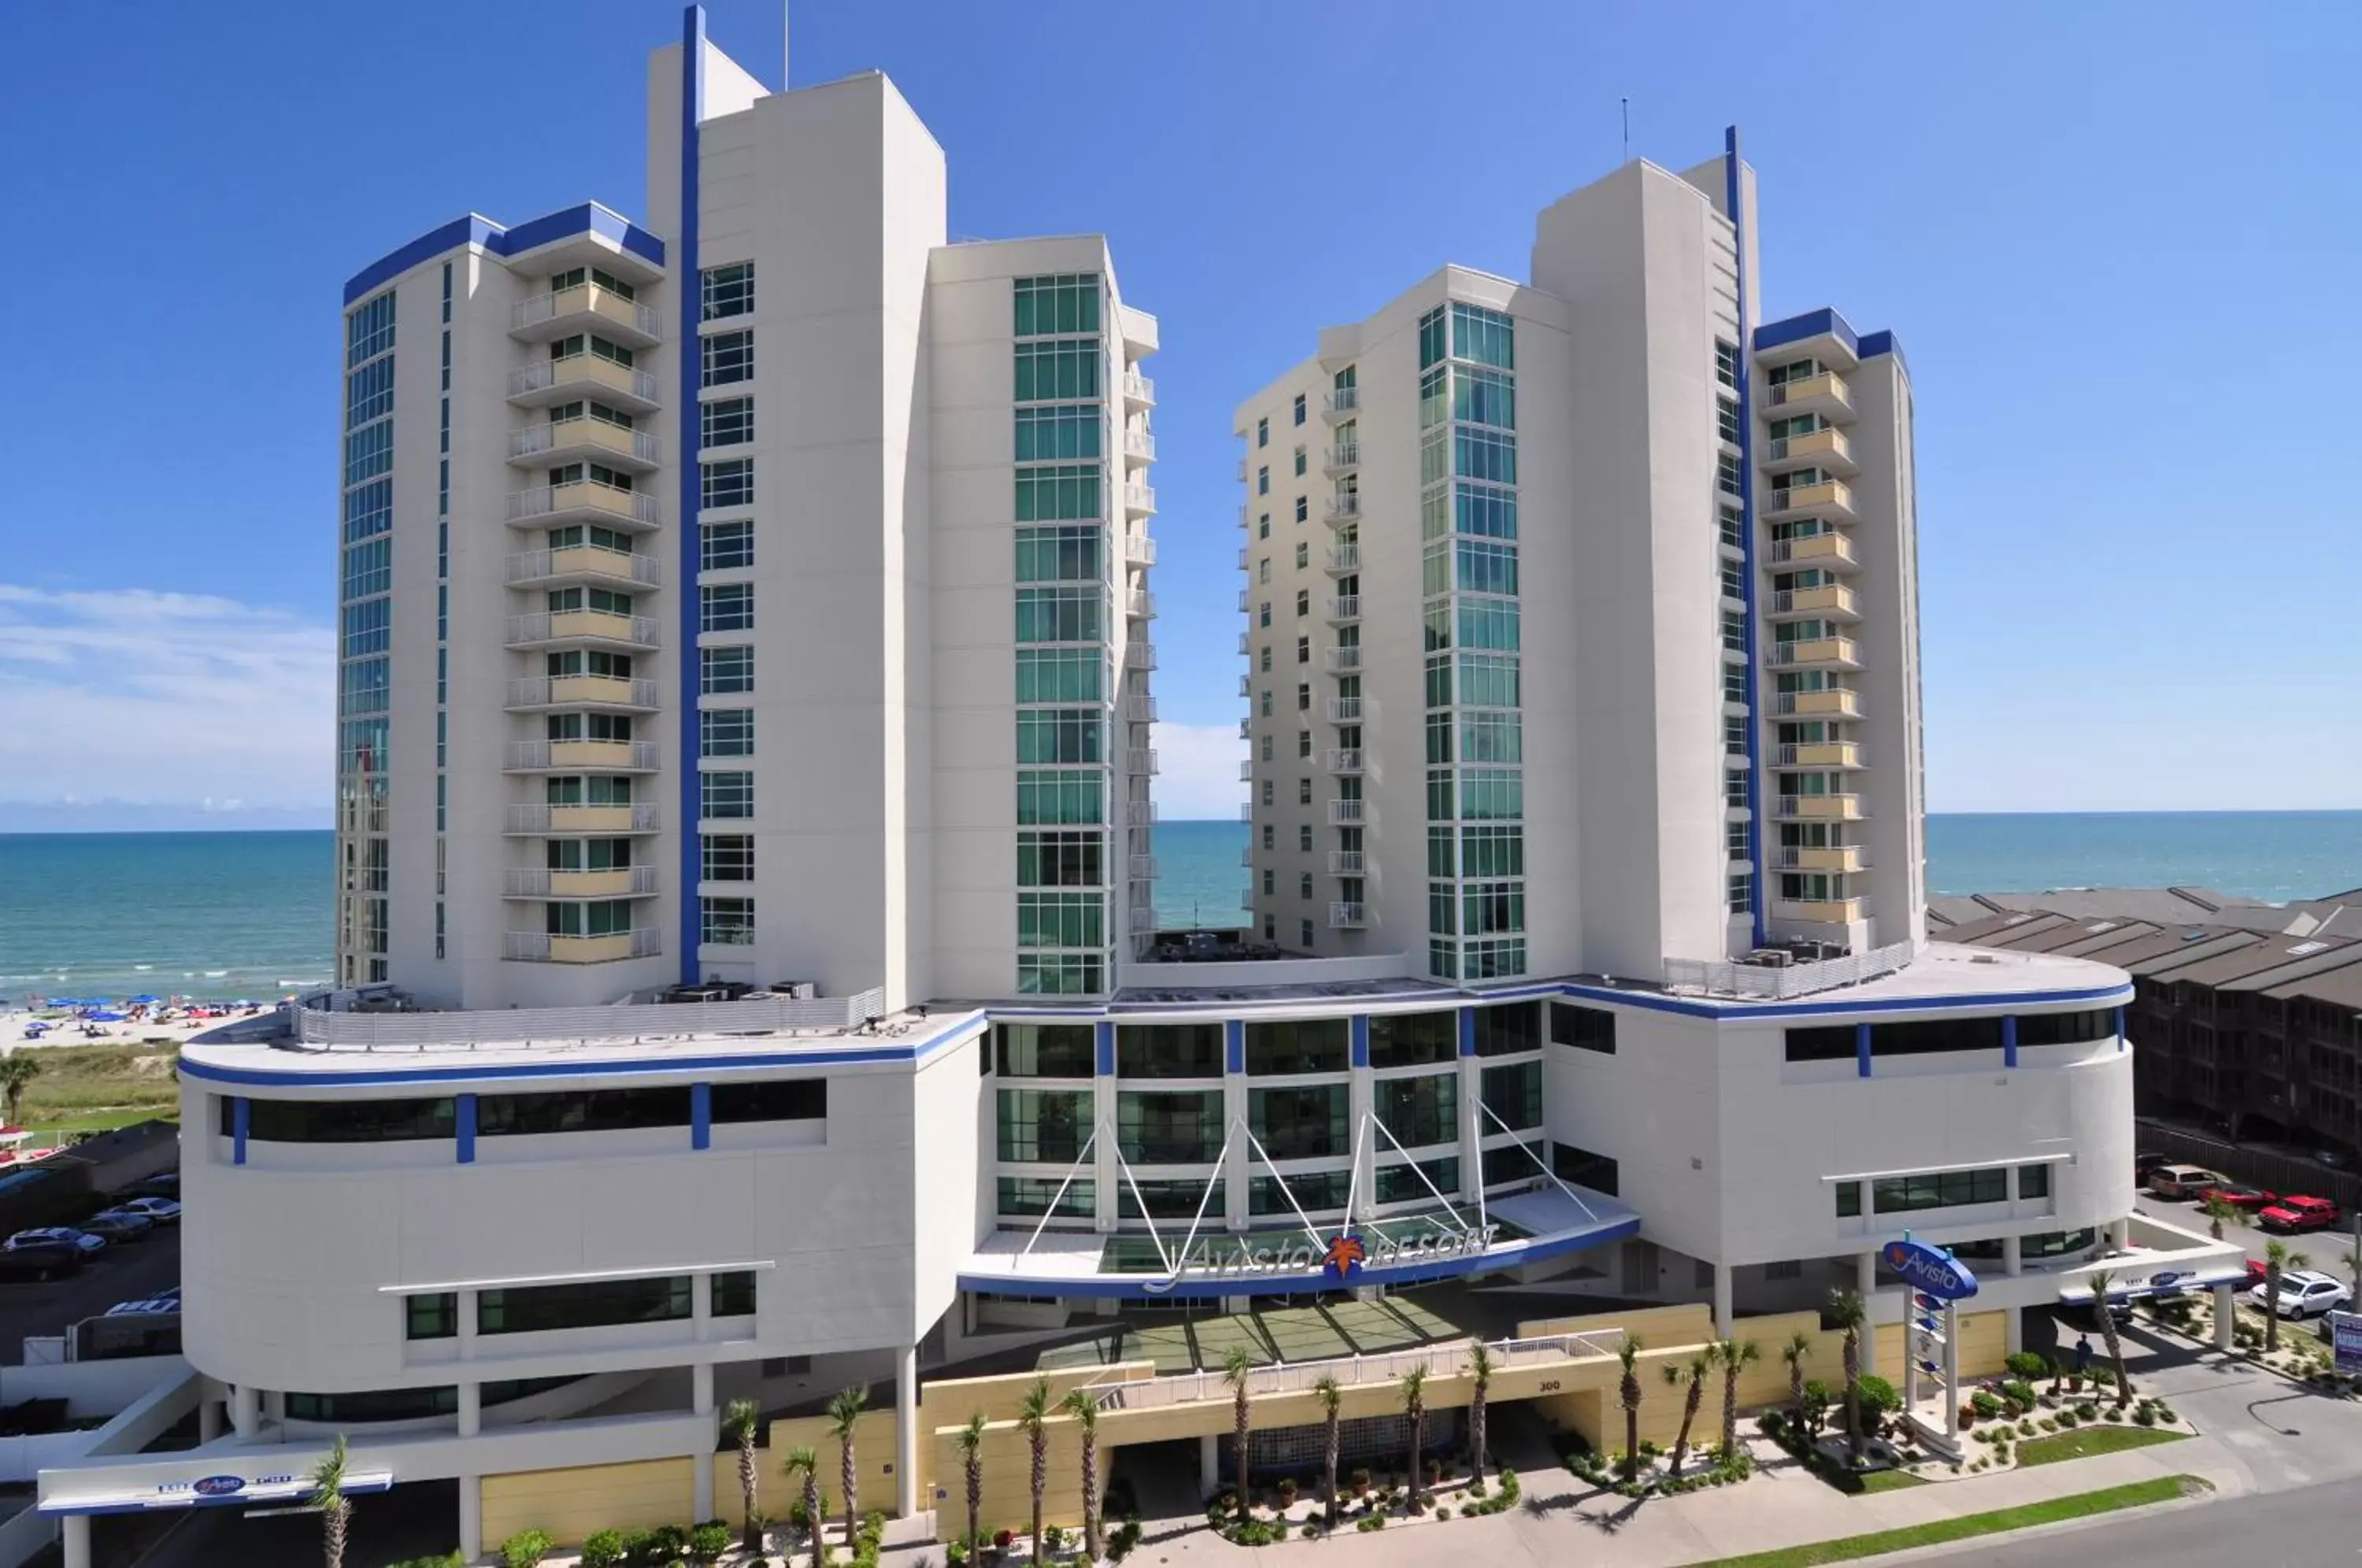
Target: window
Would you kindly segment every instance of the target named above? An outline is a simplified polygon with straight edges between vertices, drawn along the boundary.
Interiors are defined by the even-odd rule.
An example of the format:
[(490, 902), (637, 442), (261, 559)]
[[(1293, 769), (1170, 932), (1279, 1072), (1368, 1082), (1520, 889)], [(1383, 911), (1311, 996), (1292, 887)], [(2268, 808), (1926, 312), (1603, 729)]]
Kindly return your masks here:
[(734, 756), (750, 756), (754, 755), (754, 712), (746, 709), (703, 710), (699, 713), (700, 756), (705, 757)]
[(1017, 882), (1020, 887), (1057, 887), (1097, 888), (1104, 885), (1104, 834), (1098, 831), (1062, 831), (1020, 830), (1017, 849)]
[(1015, 470), (1015, 517), (1020, 523), (1065, 519), (1096, 519), (1102, 515), (1100, 494), (1103, 469), (1097, 463), (1041, 465)]
[[(1300, 495), (1294, 500), (1294, 521), (1300, 525), (1308, 521), (1308, 497)], [(1307, 547), (1299, 545), (1297, 564), (1299, 569), (1306, 565), (1305, 552)]]
[(998, 1178), (997, 1211), (1003, 1216), (1033, 1218), (1047, 1215), (1059, 1218), (1094, 1218), (1096, 1214), (1096, 1183), (1087, 1176), (1072, 1179), (1003, 1176)]
[[(1298, 393), (1293, 400), (1293, 423), (1300, 427), (1306, 423), (1308, 400), (1306, 395)], [(1298, 473), (1302, 472), (1300, 451)]]
[(1014, 346), (1014, 400), (1020, 403), (1099, 398), (1102, 354), (1096, 342), (1020, 342)]
[(1095, 1030), (1091, 1024), (1044, 1024), (1006, 1023), (994, 1025), (996, 1061), (1002, 1076), (1018, 1077), (1090, 1078), (1095, 1072)]
[(1861, 1212), (1861, 1184), (1856, 1180), (1835, 1184), (1835, 1213), (1838, 1218), (1859, 1218)]
[(1100, 291), (1098, 275), (1086, 272), (1022, 277), (1013, 280), (1013, 330), (1018, 337), (1056, 334), (1097, 334), (1100, 328)]
[(700, 842), (700, 879), (711, 882), (744, 882), (753, 880), (755, 865), (755, 839), (750, 835), (716, 834), (702, 837)]
[[(1304, 477), (1307, 473), (1308, 458), (1307, 448), (1300, 445), (1294, 448), (1293, 457), (1294, 473), (1296, 477)], [(1302, 403), (1299, 398), (1299, 409)]]
[(720, 1271), (711, 1276), (710, 1312), (714, 1317), (749, 1316), (756, 1312), (756, 1271)]
[(1722, 386), (1736, 388), (1738, 384), (1738, 351), (1736, 346), (1725, 341), (1717, 340), (1715, 345), (1716, 380)]
[(1255, 443), (1258, 448), (1268, 447), (1269, 441), (1269, 422), (1267, 417), (1259, 417), (1256, 423)]
[(1447, 1157), (1416, 1164), (1401, 1163), (1378, 1166), (1374, 1172), (1374, 1201), (1379, 1204), (1411, 1203), (1433, 1203), (1439, 1194), (1448, 1198), (1457, 1193), (1460, 1184), (1458, 1158)]
[(750, 692), (754, 690), (754, 651), (750, 646), (741, 646), (700, 648), (699, 653), (701, 671), (701, 691), (705, 694), (723, 694)]
[(1448, 1072), (1375, 1081), (1373, 1086), (1373, 1110), (1396, 1142), (1407, 1147), (1458, 1142), (1457, 1102), (1458, 1081), (1456, 1073)]
[(1119, 1184), (1119, 1213), (1124, 1219), (1142, 1219), (1141, 1206), (1144, 1202), (1150, 1218), (1190, 1220), (1201, 1211), (1209, 1214), (1223, 1212), (1226, 1202), (1226, 1183), (1217, 1179), (1210, 1184), (1201, 1178), (1150, 1179)]
[(1540, 1004), (1530, 1001), (1473, 1010), (1474, 1051), (1479, 1057), (1538, 1050), (1541, 1046)]
[(2114, 1010), (2100, 1009), (2071, 1012), (2019, 1016), (2016, 1026), (2017, 1041), (2021, 1047), (2089, 1042), (2114, 1038), (2116, 1032)]
[(1163, 1164), (1203, 1163), (1211, 1160), (1222, 1145), (1222, 1095), (1218, 1091), (1120, 1091), (1118, 1096), (1118, 1144), (1125, 1160), (1136, 1163)]
[(1224, 1032), (1222, 1024), (1211, 1022), (1189, 1024), (1122, 1025), (1117, 1030), (1118, 1075), (1129, 1078), (1220, 1077), (1224, 1071)]
[(1019, 994), (1088, 995), (1105, 990), (1104, 959), (1098, 954), (1021, 954), (1017, 957), (1017, 983)]
[(1252, 1088), (1249, 1092), (1249, 1126), (1271, 1160), (1341, 1156), (1348, 1153), (1348, 1088), (1343, 1083), (1275, 1088)]
[[(445, 1097), (351, 1101), (249, 1099), (248, 1134), (250, 1141), (314, 1143), (376, 1143), (452, 1138), (456, 1136), (455, 1101)], [(226, 1095), (220, 1098), (222, 1135), (234, 1135), (234, 1101)]]
[(1479, 1132), (1487, 1133), (1505, 1128), (1518, 1132), (1542, 1125), (1542, 1069), (1540, 1061), (1484, 1068), (1481, 1077), (1481, 1100), (1485, 1108), (1499, 1120), (1497, 1125), (1488, 1118)]
[(1021, 527), (1016, 533), (1015, 574), (1018, 582), (1100, 582), (1106, 572), (1102, 562), (1102, 531), (1096, 526)]
[(746, 567), (754, 564), (754, 525), (752, 520), (742, 520), (731, 522), (706, 522), (700, 525), (701, 558), (701, 569), (715, 570)]
[(391, 587), (391, 538), (378, 537), (351, 547), (344, 551), (342, 596), (348, 601), (388, 592)]
[(1377, 1014), (1369, 1020), (1369, 1059), (1374, 1070), (1444, 1064), (1456, 1058), (1458, 1051), (1458, 1014), (1450, 1010), (1411, 1014)]
[(1312, 921), (1306, 919), (1299, 922), (1299, 945), (1308, 951), (1315, 945), (1314, 925)]
[(392, 420), (386, 419), (356, 430), (347, 436), (345, 445), (345, 484), (351, 486), (386, 473), (390, 469), (392, 437)]
[(1790, 1062), (1801, 1062), (1855, 1059), (1857, 1055), (1857, 1032), (1853, 1025), (1834, 1025), (1784, 1030), (1784, 1058)]
[(688, 1125), (690, 1121), (690, 1092), (687, 1085), (663, 1088), (567, 1091), (479, 1096), (477, 1106), (480, 1136), (531, 1135), (584, 1132), (605, 1132)]
[(371, 299), (349, 313), (348, 319), (348, 367), (356, 367), (393, 348), (394, 339), (395, 295), (391, 290)]
[(755, 307), (755, 275), (753, 263), (736, 263), (703, 270), (701, 278), (701, 320), (710, 320), (751, 314)]
[(1349, 1023), (1342, 1018), (1249, 1023), (1245, 1027), (1246, 1071), (1251, 1075), (1340, 1072), (1348, 1068), (1350, 1056)]
[(750, 458), (701, 464), (701, 506), (707, 508), (715, 508), (753, 505), (755, 500), (754, 462)]
[(1616, 1054), (1616, 1015), (1610, 1010), (1564, 1002), (1551, 1003), (1551, 1039), (1555, 1043), (1609, 1055)]
[(1103, 773), (1098, 771), (1020, 770), (1018, 774), (1018, 822), (1022, 824), (1103, 823)]
[(1017, 901), (1019, 947), (1097, 948), (1105, 946), (1104, 923), (1105, 900), (1099, 893), (1046, 892), (1020, 891)]
[(754, 335), (751, 331), (740, 330), (705, 336), (701, 341), (702, 385), (712, 386), (750, 381), (754, 371)]
[(1265, 1176), (1250, 1178), (1250, 1214), (1263, 1216), (1341, 1210), (1347, 1205), (1352, 1174), (1345, 1171), (1293, 1174), (1284, 1178)]
[(1554, 1143), (1551, 1151), (1553, 1173), (1562, 1180), (1610, 1197), (1618, 1196), (1618, 1166), (1615, 1159), (1563, 1143)]
[(2017, 1168), (2017, 1197), (2022, 1199), (2048, 1198), (2051, 1191), (2051, 1172), (2047, 1165), (2029, 1165)]
[(755, 940), (755, 900), (745, 897), (701, 897), (700, 900), (700, 941), (701, 944), (750, 945)]
[(754, 627), (754, 586), (750, 583), (735, 583), (702, 586), (700, 590), (700, 630), (707, 633), (750, 630)]
[(747, 397), (711, 401), (701, 405), (701, 446), (709, 447), (733, 446), (751, 442), (754, 438), (754, 399)]
[[(1021, 703), (1065, 702), (1096, 702), (1101, 701), (1107, 659), (1099, 647), (1019, 647), (1016, 651), (1015, 679), (1016, 701)], [(1087, 635), (1096, 623), (1096, 601), (1057, 600), (1054, 596), (1065, 591), (1021, 591), (1019, 611), (1020, 642), (1054, 640), (1048, 634), (1067, 633), (1057, 641), (1071, 641)]]
[(1882, 1214), (1915, 1211), (1932, 1209), (2003, 1202), (2008, 1198), (2008, 1168), (1989, 1167), (1973, 1170), (1878, 1179), (1871, 1183), (1874, 1212)]
[(709, 771), (699, 774), (701, 817), (708, 819), (751, 819), (753, 812), (755, 777), (751, 771)]
[(1963, 1019), (1944, 1019), (1901, 1023), (1873, 1023), (1871, 1032), (1871, 1055), (1899, 1055), (1989, 1050), (1999, 1051), (2002, 1046), (2002, 1023), (1998, 1016)]
[(1312, 780), (1308, 778), (1298, 779), (1298, 805), (1309, 806), (1313, 803)]
[(1089, 1091), (1002, 1088), (997, 1093), (998, 1159), (1015, 1163), (1071, 1162), (1078, 1157), (1091, 1115)]
[(1256, 481), (1257, 494), (1268, 495), (1270, 487), (1270, 470), (1267, 465), (1257, 469)]
[(590, 1281), (549, 1286), (483, 1290), (478, 1297), (478, 1332), (482, 1334), (546, 1331), (633, 1323), (682, 1320), (693, 1316), (691, 1279), (686, 1275), (653, 1278)]
[(392, 359), (381, 359), (348, 375), (346, 428), (352, 429), (390, 414), (392, 408)]
[(456, 1293), (445, 1292), (409, 1296), (404, 1298), (405, 1339), (414, 1341), (452, 1338), (457, 1336), (458, 1297)]
[(824, 1120), (827, 1113), (827, 1080), (820, 1078), (714, 1083), (712, 1088), (710, 1105), (711, 1120), (717, 1123)]
[(1074, 404), (1020, 407), (1015, 412), (1015, 458), (1020, 462), (1100, 458), (1104, 417), (1102, 406), (1094, 403)]

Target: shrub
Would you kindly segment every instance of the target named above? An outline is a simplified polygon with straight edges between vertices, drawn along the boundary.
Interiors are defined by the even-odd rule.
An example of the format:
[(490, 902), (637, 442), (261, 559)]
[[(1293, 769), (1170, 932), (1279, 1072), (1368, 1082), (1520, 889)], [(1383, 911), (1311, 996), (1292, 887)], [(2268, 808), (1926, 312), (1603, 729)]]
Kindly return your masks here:
[(2031, 1409), (2036, 1406), (2037, 1396), (2030, 1383), (2017, 1379), (2004, 1381), (2001, 1386), (2001, 1391), (2003, 1397), (2019, 1405), (2022, 1409)]
[(1990, 1420), (1999, 1417), (2002, 1411), (2002, 1403), (1994, 1395), (1981, 1389), (1972, 1396), (1970, 1404), (1978, 1419)]
[(2156, 1425), (2157, 1418), (2152, 1408), (2145, 1405), (2136, 1408), (2134, 1413), (2134, 1419), (2139, 1426), (2147, 1427)]
[(581, 1555), (582, 1568), (619, 1568), (625, 1561), (626, 1547), (625, 1539), (620, 1530), (605, 1529), (592, 1533), (583, 1541)]
[(945, 1556), (948, 1568), (965, 1568), (968, 1554), (966, 1542), (964, 1538), (955, 1538), (946, 1544)]
[(2096, 1421), (2099, 1418), (2099, 1409), (2095, 1401), (2085, 1400), (2077, 1404), (2073, 1412), (2080, 1420), (2086, 1422)]
[(1014, 1533), (1006, 1528), (995, 1532), (992, 1539), (996, 1548), (1005, 1551), (1014, 1543)]
[(1451, 1516), (1451, 1510), (1448, 1506), (1439, 1505), (1434, 1509), (1434, 1517), (1439, 1519), (1449, 1519)]
[(1050, 1552), (1056, 1552), (1064, 1550), (1066, 1544), (1066, 1535), (1063, 1528), (1056, 1525), (1050, 1525), (1044, 1529), (1043, 1540), (1045, 1550)]
[(466, 1568), (466, 1560), (457, 1549), (447, 1553), (419, 1557), (391, 1564), (387, 1568)]
[(1370, 1470), (1365, 1466), (1356, 1466), (1350, 1472), (1349, 1482), (1357, 1495), (1365, 1490), (1370, 1485), (1372, 1478)]
[(502, 1544), (500, 1550), (504, 1568), (537, 1568), (554, 1545), (546, 1533), (537, 1529), (528, 1529), (510, 1536)]
[(708, 1562), (714, 1562), (731, 1549), (735, 1533), (728, 1524), (718, 1521), (710, 1521), (697, 1526), (690, 1532), (690, 1550), (693, 1557)]
[(1313, 1522), (1306, 1522), (1300, 1528), (1299, 1533), (1302, 1539), (1308, 1540), (1316, 1539), (1320, 1532), (1319, 1525)]
[(2029, 1380), (2047, 1375), (2051, 1370), (2048, 1359), (2039, 1353), (2023, 1351), (2007, 1355), (2004, 1367), (2016, 1378)]

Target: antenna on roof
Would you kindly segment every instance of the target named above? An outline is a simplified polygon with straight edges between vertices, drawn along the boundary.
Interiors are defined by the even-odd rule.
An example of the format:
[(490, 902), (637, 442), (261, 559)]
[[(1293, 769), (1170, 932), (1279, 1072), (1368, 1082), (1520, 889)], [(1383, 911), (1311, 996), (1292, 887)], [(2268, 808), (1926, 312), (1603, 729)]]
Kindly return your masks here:
[(1629, 162), (1629, 130), (1628, 96), (1619, 98), (1622, 125), (1622, 162)]

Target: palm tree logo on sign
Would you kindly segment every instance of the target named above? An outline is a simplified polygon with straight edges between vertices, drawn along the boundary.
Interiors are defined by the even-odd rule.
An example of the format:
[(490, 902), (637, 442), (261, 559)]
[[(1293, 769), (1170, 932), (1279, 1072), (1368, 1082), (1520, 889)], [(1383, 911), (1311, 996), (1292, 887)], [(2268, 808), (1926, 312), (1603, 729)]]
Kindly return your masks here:
[(1358, 1272), (1366, 1258), (1366, 1248), (1357, 1236), (1348, 1233), (1337, 1236), (1329, 1242), (1323, 1259), (1323, 1273), (1341, 1281)]

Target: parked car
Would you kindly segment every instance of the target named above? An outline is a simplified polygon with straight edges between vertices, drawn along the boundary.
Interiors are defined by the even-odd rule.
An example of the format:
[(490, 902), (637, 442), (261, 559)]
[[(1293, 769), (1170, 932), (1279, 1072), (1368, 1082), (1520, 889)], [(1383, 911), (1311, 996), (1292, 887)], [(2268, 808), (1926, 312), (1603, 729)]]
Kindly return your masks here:
[(30, 1243), (23, 1246), (0, 1248), (0, 1281), (49, 1280), (70, 1276), (82, 1269), (86, 1254), (78, 1247), (61, 1244)]
[(2204, 1167), (2181, 1164), (2166, 1164), (2152, 1170), (2148, 1188), (2158, 1198), (2179, 1201), (2193, 1201), (2207, 1188), (2226, 1184), (2230, 1179), (2221, 1173)]
[[(2280, 1318), (2298, 1320), (2317, 1316), (2345, 1306), (2351, 1297), (2351, 1287), (2338, 1279), (2312, 1271), (2284, 1271), (2280, 1278), (2278, 1309)], [(2268, 1308), (2268, 1288), (2260, 1286), (2247, 1292), (2251, 1304), (2260, 1309)]]
[(182, 1309), (178, 1300), (159, 1297), (119, 1302), (109, 1308), (104, 1315), (110, 1318), (137, 1316), (167, 1315), (178, 1313)]
[(0, 1248), (14, 1250), (26, 1246), (49, 1245), (71, 1245), (88, 1255), (102, 1251), (108, 1245), (104, 1238), (78, 1230), (63, 1227), (44, 1227), (26, 1230), (12, 1235)]
[(121, 1196), (127, 1197), (154, 1196), (178, 1199), (180, 1189), (180, 1178), (177, 1171), (167, 1171), (146, 1178), (133, 1185)]
[(176, 1199), (156, 1196), (148, 1196), (131, 1199), (118, 1206), (121, 1210), (142, 1215), (161, 1225), (178, 1224), (182, 1207)]
[(2226, 1181), (2210, 1187), (2199, 1195), (2200, 1201), (2217, 1198), (2235, 1208), (2251, 1210), (2259, 1210), (2278, 1201), (2278, 1195), (2246, 1184)]
[(123, 1211), (107, 1211), (90, 1217), (78, 1227), (87, 1233), (99, 1236), (113, 1244), (143, 1239), (154, 1230), (154, 1221), (142, 1215)]
[(2350, 1162), (2347, 1156), (2336, 1151), (2316, 1150), (2312, 1154), (2312, 1160), (2327, 1168), (2340, 1170), (2348, 1168)]
[(2171, 1162), (2169, 1155), (2154, 1151), (2142, 1151), (2134, 1155), (2134, 1165), (2136, 1187), (2146, 1187), (2153, 1174), (2159, 1166)]
[(2330, 1200), (2316, 1196), (2294, 1195), (2280, 1198), (2276, 1203), (2263, 1208), (2257, 1215), (2258, 1222), (2267, 1230), (2294, 1231), (2321, 1230), (2338, 1225), (2342, 1217), (2337, 1206)]

